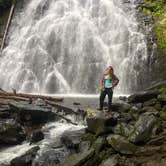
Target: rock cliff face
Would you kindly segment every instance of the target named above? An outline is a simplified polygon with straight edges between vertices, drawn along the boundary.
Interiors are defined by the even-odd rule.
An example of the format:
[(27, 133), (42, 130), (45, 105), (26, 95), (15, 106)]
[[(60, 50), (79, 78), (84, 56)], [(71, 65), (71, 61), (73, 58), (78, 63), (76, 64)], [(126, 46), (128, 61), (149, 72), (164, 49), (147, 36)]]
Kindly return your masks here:
[(142, 30), (146, 35), (147, 44), (148, 48), (149, 61), (148, 64), (151, 75), (149, 77), (152, 83), (155, 82), (161, 81), (166, 79), (166, 52), (166, 1), (164, 0), (159, 1), (157, 0), (140, 0), (138, 1), (137, 2), (137, 18), (141, 24), (140, 28), (142, 29)]

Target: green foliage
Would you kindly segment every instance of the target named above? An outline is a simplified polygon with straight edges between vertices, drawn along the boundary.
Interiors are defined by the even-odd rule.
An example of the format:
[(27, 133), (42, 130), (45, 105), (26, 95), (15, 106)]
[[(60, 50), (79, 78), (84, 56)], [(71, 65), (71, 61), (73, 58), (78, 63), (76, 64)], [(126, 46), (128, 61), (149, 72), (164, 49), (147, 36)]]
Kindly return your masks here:
[(143, 9), (144, 12), (149, 15), (153, 16), (153, 17), (155, 20), (155, 24), (154, 26), (157, 37), (157, 40), (158, 46), (165, 54), (166, 56), (166, 1), (164, 0), (144, 0), (145, 4), (144, 8)]
[(166, 120), (166, 112), (165, 111), (161, 111), (160, 113), (160, 117), (162, 120)]
[(160, 92), (166, 92), (166, 87), (162, 87), (161, 89), (160, 87)]

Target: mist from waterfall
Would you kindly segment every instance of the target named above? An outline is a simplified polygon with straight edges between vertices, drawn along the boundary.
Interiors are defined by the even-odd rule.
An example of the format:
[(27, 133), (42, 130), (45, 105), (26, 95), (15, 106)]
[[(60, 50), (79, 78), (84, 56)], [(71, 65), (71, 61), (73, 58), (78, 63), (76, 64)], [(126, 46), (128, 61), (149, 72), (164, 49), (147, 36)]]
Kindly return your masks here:
[(131, 87), (137, 87), (139, 73), (143, 68), (147, 59), (147, 51), (144, 33), (139, 32), (139, 23), (136, 21), (134, 0), (126, 2), (123, 0), (39, 0), (29, 0), (22, 11), (15, 14), (9, 34), (9, 40), (8, 45), (3, 51), (0, 61), (0, 87), (6, 90), (10, 90), (13, 88), (20, 92), (43, 93), (71, 93), (92, 94), (99, 93), (98, 87), (100, 83), (100, 79), (106, 67), (111, 64), (114, 68), (115, 74), (119, 77), (120, 81), (118, 88), (116, 89), (116, 93), (131, 93)]

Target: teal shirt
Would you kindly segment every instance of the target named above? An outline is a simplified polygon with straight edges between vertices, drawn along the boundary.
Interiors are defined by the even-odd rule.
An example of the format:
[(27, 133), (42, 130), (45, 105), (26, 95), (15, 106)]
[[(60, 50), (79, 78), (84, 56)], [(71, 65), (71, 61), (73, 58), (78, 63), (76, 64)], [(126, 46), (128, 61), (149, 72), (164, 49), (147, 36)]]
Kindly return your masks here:
[(105, 88), (111, 88), (112, 86), (112, 82), (111, 78), (106, 77), (104, 78), (105, 82)]

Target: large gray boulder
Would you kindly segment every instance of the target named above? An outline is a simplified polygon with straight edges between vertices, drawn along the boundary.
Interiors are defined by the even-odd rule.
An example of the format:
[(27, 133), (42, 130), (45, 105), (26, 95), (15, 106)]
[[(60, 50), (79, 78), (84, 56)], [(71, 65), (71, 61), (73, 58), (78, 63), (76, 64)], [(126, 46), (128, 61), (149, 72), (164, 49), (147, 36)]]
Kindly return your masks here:
[(99, 166), (118, 166), (119, 165), (120, 155), (118, 154), (114, 155), (111, 156), (107, 159), (102, 162)]
[(98, 137), (95, 142), (94, 142), (92, 146), (93, 148), (94, 150), (95, 148), (95, 152), (98, 154), (107, 144), (107, 141), (105, 137)]
[(66, 160), (62, 163), (58, 165), (60, 166), (81, 166), (92, 157), (93, 157), (94, 153), (94, 149), (91, 149), (82, 153), (78, 153), (71, 155), (65, 159)]
[(116, 125), (117, 124), (117, 120), (114, 118), (113, 118), (111, 114), (102, 112), (102, 111), (93, 110), (89, 110), (88, 109), (87, 114), (88, 112), (87, 119), (88, 130), (93, 133), (97, 135), (100, 135), (108, 132), (111, 131), (111, 127)]
[(128, 102), (131, 103), (141, 103), (145, 102), (154, 98), (158, 98), (157, 97), (159, 93), (159, 91), (155, 90), (151, 91), (141, 92), (140, 93), (134, 94), (128, 97)]
[(22, 155), (16, 158), (11, 161), (11, 166), (31, 166), (31, 164), (36, 155), (38, 150), (40, 149), (38, 148), (40, 147), (36, 146), (34, 147), (33, 147)]
[(37, 130), (33, 131), (30, 137), (30, 144), (38, 142), (44, 139), (44, 133), (40, 130)]
[(122, 154), (135, 154), (137, 151), (138, 147), (135, 145), (129, 142), (125, 137), (118, 135), (109, 135), (107, 138), (108, 144), (110, 144), (113, 148), (114, 150)]
[(62, 134), (61, 139), (62, 143), (66, 145), (67, 148), (72, 149), (76, 149), (78, 148), (81, 141), (81, 139), (85, 132), (85, 129), (79, 129), (81, 130), (66, 131)]
[(128, 137), (129, 136), (131, 131), (133, 128), (133, 126), (125, 123), (119, 123), (114, 127), (112, 129), (113, 133), (116, 134), (126, 137)]
[(20, 123), (24, 123), (23, 124), (27, 122), (31, 122), (32, 124), (36, 124), (45, 123), (51, 120), (54, 120), (56, 116), (55, 115), (51, 110), (51, 109), (40, 107), (42, 106), (38, 106), (33, 104), (26, 104), (14, 102), (9, 104), (10, 108), (13, 112), (17, 114), (18, 119)]
[(143, 142), (147, 142), (151, 137), (153, 133), (153, 130), (157, 122), (157, 120), (155, 116), (151, 114), (150, 115), (145, 113), (141, 115), (135, 125), (132, 131), (131, 132), (129, 139), (131, 142), (136, 143)]
[(113, 103), (112, 106), (112, 111), (118, 112), (122, 113), (120, 112), (128, 112), (132, 106), (129, 104), (125, 102), (115, 102), (117, 103)]
[(61, 147), (55, 148), (56, 149), (50, 148), (48, 147), (45, 151), (41, 153), (33, 160), (32, 165), (29, 166), (52, 166), (56, 165), (55, 166), (60, 163), (63, 162), (68, 154), (68, 153), (65, 148)]

